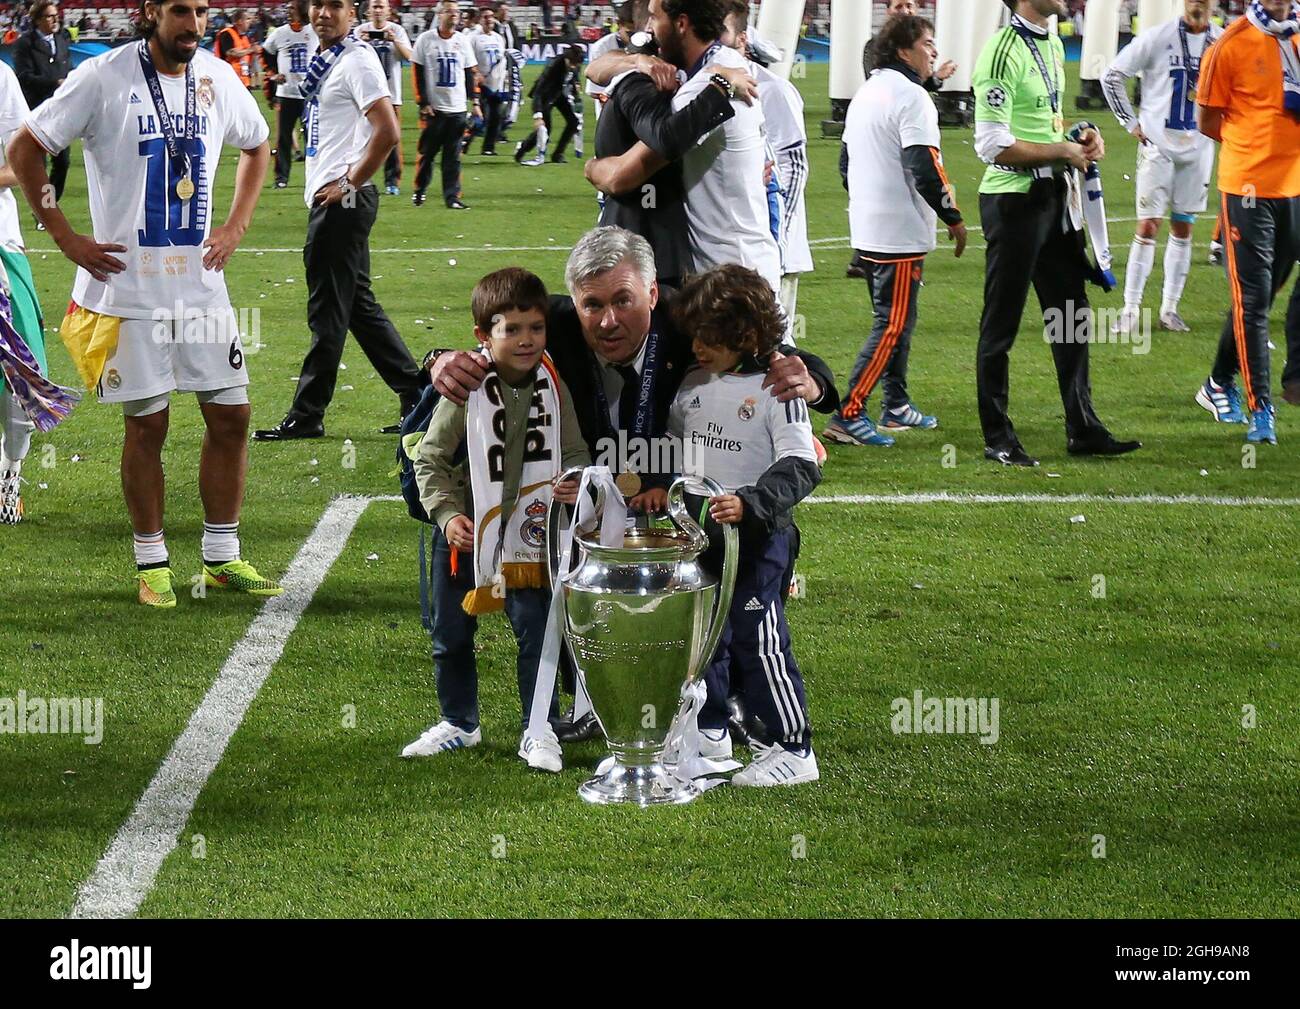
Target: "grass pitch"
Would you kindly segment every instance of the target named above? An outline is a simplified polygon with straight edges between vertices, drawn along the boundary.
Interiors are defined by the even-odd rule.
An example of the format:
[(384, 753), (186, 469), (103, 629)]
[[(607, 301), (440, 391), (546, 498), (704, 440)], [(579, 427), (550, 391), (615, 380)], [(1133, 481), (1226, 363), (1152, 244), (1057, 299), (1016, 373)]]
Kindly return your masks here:
[[(397, 752), (437, 716), (428, 643), (418, 619), (416, 529), (399, 503), (370, 504), (231, 743), (139, 913), (149, 916), (750, 915), (1254, 916), (1300, 913), (1297, 613), (1293, 507), (1018, 500), (1005, 503), (819, 504), (800, 508), (807, 598), (789, 606), (796, 652), (806, 678), (823, 780), (794, 790), (716, 790), (690, 807), (650, 811), (587, 808), (574, 792), (601, 753), (596, 743), (569, 748), (562, 776), (529, 774), (518, 759), (510, 633), (503, 619), (485, 619), (479, 637), (484, 746), (452, 757), (405, 763)], [(63, 916), (255, 613), (255, 601), (211, 595), (156, 614), (134, 604), (129, 528), (118, 487), (119, 412), (87, 401), (53, 435), (37, 437), (26, 467), (28, 521), (0, 532), (0, 697), (104, 697), (106, 733), (97, 747), (67, 735), (0, 735), (0, 914)], [(1293, 408), (1279, 407), (1279, 447), (1243, 455), (1243, 428), (1216, 426), (1190, 399), (1208, 370), (1226, 306), (1226, 279), (1204, 261), (1212, 219), (1198, 225), (1196, 262), (1183, 306), (1193, 334), (1154, 333), (1149, 354), (1111, 343), (1092, 348), (1096, 408), (1115, 434), (1146, 442), (1138, 455), (1108, 462), (1068, 458), (1050, 353), (1031, 310), (1013, 356), (1012, 415), (1040, 470), (1004, 470), (982, 461), (973, 368), (983, 278), (979, 231), (962, 261), (942, 245), (928, 262), (910, 368), (913, 397), (942, 427), (904, 435), (890, 451), (833, 447), (820, 494), (1141, 495), (1290, 498), (1299, 484)], [(465, 214), (409, 204), (416, 135), (411, 105), (405, 107), (403, 197), (384, 199), (372, 240), (375, 289), (413, 351), (470, 344), (469, 291), (483, 272), (518, 262), (560, 289), (565, 254), (596, 213), (578, 163), (530, 170), (472, 154), (464, 169)], [(397, 404), (352, 345), (322, 442), (252, 446), (243, 553), (271, 575), (282, 573), (335, 494), (393, 494), (391, 439), (377, 434)], [(268, 189), (227, 281), (236, 307), (260, 308), (259, 350), (249, 354), (255, 427), (282, 417), (307, 343), (300, 164), (290, 190)], [(866, 286), (844, 278), (848, 227), (835, 142), (818, 139), (827, 102), (824, 65), (799, 83), (807, 101), (813, 172), (807, 201), (817, 268), (800, 286), (806, 345), (846, 375), (870, 324)], [(180, 586), (200, 570), (196, 469), (201, 427), (193, 401), (175, 399), (167, 451), (167, 537)], [(920, 690), (927, 697), (998, 698), (1001, 730), (994, 746), (969, 735), (895, 735), (890, 703)], [(51, 328), (63, 313), (73, 272), (44, 235), (28, 229), (33, 267)], [(1096, 113), (1108, 138), (1107, 195), (1111, 218), (1132, 218), (1134, 143)], [(978, 166), (967, 130), (944, 131), (945, 158), (970, 224), (978, 224)], [(87, 222), (80, 160), (64, 201), (74, 221)], [(69, 385), (75, 373), (51, 332), (51, 370)], [(1111, 226), (1121, 276), (1132, 225)], [(226, 157), (216, 207), (228, 202), (235, 158)], [(1094, 295), (1098, 306), (1119, 308), (1119, 294)], [(1158, 267), (1147, 298), (1158, 309)]]

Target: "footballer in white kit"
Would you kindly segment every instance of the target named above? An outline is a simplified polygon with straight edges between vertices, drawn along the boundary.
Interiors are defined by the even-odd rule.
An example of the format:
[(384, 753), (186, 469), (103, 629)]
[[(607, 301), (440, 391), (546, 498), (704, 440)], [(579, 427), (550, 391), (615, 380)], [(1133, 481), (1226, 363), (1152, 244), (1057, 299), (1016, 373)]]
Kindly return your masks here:
[[(176, 604), (162, 531), (163, 483), (161, 458), (171, 391), (196, 392), (207, 429), (199, 468), (205, 508), (203, 551), (205, 584), (263, 595), (278, 595), (281, 589), (239, 558), (237, 527), (243, 494), (249, 412), (244, 352), (222, 272), (248, 228), (269, 160), (268, 128), (256, 102), (228, 64), (198, 46), (208, 20), (205, 0), (163, 0), (144, 4), (141, 25), (145, 38), (84, 61), (49, 100), (32, 112), (10, 146), (10, 160), (32, 208), (62, 252), (78, 266), (72, 297), (75, 307), (61, 327), (84, 378), (95, 383), (101, 402), (122, 403), (127, 431), (122, 460), (123, 488), (134, 529), (140, 602), (168, 608)], [(57, 206), (45, 206), (44, 153), (62, 150), (79, 138), (84, 154), (93, 236), (77, 234)], [(233, 203), (225, 223), (213, 227), (212, 187), (223, 145), (241, 150)], [(107, 359), (95, 356), (95, 346), (106, 347)]]
[[(1146, 284), (1153, 268), (1160, 221), (1168, 214), (1171, 228), (1164, 263), (1164, 286), (1159, 319), (1163, 329), (1188, 332), (1189, 328), (1179, 315), (1179, 304), (1190, 269), (1192, 254), (1192, 230), (1197, 214), (1205, 212), (1215, 156), (1215, 143), (1198, 131), (1196, 89), (1204, 53), (1223, 32), (1209, 20), (1209, 0), (1185, 0), (1184, 16), (1142, 32), (1118, 56), (1103, 76), (1103, 93), (1121, 125), (1140, 141), (1136, 181), (1138, 226), (1128, 259), (1124, 312), (1112, 328), (1123, 333), (1137, 325)], [(1141, 78), (1141, 111), (1134, 111), (1127, 90), (1128, 78)]]

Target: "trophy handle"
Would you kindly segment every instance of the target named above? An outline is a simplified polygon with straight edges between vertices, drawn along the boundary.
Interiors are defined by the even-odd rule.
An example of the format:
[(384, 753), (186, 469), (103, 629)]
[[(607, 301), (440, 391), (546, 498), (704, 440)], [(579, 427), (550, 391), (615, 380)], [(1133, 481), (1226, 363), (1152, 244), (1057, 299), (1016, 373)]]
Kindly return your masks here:
[[(559, 523), (563, 507), (552, 495), (548, 508), (546, 527), (546, 545), (547, 567), (550, 578), (551, 586), (555, 585), (560, 574), (558, 570), (560, 563), (560, 546)], [(562, 473), (558, 482), (563, 483), (574, 477), (581, 479), (586, 467), (572, 467)]]
[[(706, 663), (711, 660), (729, 613), (738, 563), (738, 532), (734, 524), (722, 524), (724, 540), (723, 568), (709, 628), (700, 649), (697, 665), (691, 676), (692, 681), (700, 676)], [(708, 477), (681, 478), (674, 481), (668, 492), (669, 516), (682, 532), (688, 535), (700, 551), (708, 546), (708, 536), (687, 510), (683, 495), (689, 483), (701, 487), (711, 496), (723, 495), (725, 489)]]

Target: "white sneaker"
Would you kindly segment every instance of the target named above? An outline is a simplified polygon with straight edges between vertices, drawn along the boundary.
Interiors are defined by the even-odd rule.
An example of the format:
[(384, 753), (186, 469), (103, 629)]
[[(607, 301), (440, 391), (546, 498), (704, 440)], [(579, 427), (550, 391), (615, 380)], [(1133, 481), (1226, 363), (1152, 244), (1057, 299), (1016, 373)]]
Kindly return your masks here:
[(1182, 318), (1177, 310), (1172, 310), (1168, 311), (1162, 311), (1160, 318), (1160, 324), (1162, 329), (1173, 332), (1191, 332), (1191, 328)]
[(1112, 335), (1129, 335), (1138, 328), (1140, 318), (1139, 310), (1126, 305), (1118, 317), (1113, 320), (1111, 328)]
[(481, 729), (476, 728), (472, 733), (468, 733), (449, 722), (444, 720), (432, 726), (417, 739), (402, 750), (401, 757), (406, 758), (422, 756), (430, 756), (478, 745), (482, 740)]
[(562, 751), (559, 741), (551, 726), (547, 724), (544, 729), (544, 735), (540, 737), (530, 735), (525, 731), (521, 738), (518, 754), (531, 768), (557, 773), (563, 770)]
[(22, 479), (18, 473), (7, 472), (0, 474), (0, 524), (16, 524), (20, 522), (23, 516), (23, 504), (21, 496), (21, 485)]
[(815, 756), (810, 746), (805, 756), (786, 750), (778, 744), (770, 747), (755, 746), (756, 757), (753, 762), (730, 779), (732, 785), (763, 787), (790, 785), (819, 780), (819, 772)]
[(706, 758), (716, 760), (723, 760), (732, 758), (732, 742), (728, 731), (725, 727), (717, 730), (700, 729), (701, 738), (700, 755)]
[(534, 157), (534, 158), (520, 162), (523, 166), (530, 167), (536, 167), (544, 165), (545, 159), (539, 156)]

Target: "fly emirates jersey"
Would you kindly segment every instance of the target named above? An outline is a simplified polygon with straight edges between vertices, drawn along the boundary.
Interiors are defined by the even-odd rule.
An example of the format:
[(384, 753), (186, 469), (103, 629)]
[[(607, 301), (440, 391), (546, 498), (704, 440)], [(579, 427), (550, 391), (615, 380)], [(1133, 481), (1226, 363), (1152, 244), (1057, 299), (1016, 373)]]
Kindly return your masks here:
[(183, 200), (177, 190), (183, 174), (172, 167), (139, 54), (145, 42), (127, 44), (85, 61), (73, 71), (57, 92), (29, 115), (25, 125), (47, 151), (58, 152), (82, 138), (94, 239), (125, 246), (125, 253), (113, 253), (126, 267), (102, 283), (79, 267), (71, 298), (90, 311), (126, 318), (155, 319), (228, 302), (223, 272), (203, 269), (203, 243), (211, 230), (212, 184), (223, 145), (246, 151), (265, 142), (269, 129), (254, 99), (228, 64), (200, 47), (189, 66), (194, 86), (193, 136), (186, 139), (186, 77), (157, 74), (166, 109), (174, 125), (177, 146), (188, 158), (193, 195)]
[(808, 408), (801, 398), (782, 403), (762, 386), (767, 377), (767, 371), (711, 373), (697, 366), (687, 373), (669, 412), (668, 431), (682, 441), (685, 475), (711, 477), (729, 493), (754, 484), (778, 459), (794, 457), (816, 462)]

